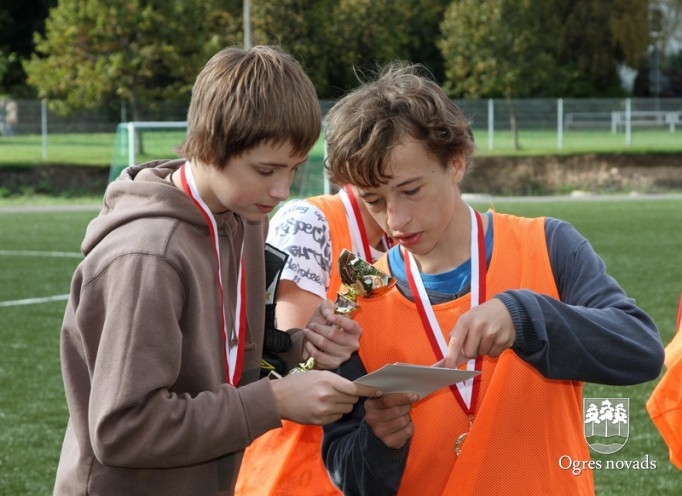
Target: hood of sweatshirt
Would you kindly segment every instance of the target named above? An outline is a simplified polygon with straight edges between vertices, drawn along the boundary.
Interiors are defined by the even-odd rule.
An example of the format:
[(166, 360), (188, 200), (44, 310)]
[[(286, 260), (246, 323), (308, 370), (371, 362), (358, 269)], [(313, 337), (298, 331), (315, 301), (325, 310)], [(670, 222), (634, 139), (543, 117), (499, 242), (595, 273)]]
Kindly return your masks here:
[[(86, 255), (111, 232), (123, 225), (140, 218), (158, 217), (173, 218), (194, 225), (203, 230), (209, 230), (206, 221), (199, 210), (188, 196), (169, 181), (168, 176), (183, 165), (184, 159), (154, 161), (126, 168), (117, 179), (109, 184), (105, 192), (102, 209), (97, 217), (91, 221), (87, 228), (81, 247), (82, 252)], [(216, 216), (216, 222), (228, 231), (235, 229), (242, 223), (241, 218), (230, 211)]]

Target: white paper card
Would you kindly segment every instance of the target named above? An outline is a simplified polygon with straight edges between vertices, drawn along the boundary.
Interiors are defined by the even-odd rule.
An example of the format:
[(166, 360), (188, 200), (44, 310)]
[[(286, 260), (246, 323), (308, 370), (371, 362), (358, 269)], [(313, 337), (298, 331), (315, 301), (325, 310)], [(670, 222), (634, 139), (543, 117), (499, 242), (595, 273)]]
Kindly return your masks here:
[(384, 394), (395, 393), (417, 393), (421, 399), (439, 389), (472, 378), (481, 372), (454, 369), (435, 366), (424, 366), (400, 363), (386, 365), (380, 369), (357, 379), (353, 382), (360, 384), (371, 386), (381, 390)]

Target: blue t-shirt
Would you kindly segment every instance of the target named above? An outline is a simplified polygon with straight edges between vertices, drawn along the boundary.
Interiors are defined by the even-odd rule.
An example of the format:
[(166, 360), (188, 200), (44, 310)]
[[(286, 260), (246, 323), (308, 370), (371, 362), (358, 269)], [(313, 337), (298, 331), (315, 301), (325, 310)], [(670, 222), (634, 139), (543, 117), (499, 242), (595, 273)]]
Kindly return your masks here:
[[(440, 303), (461, 297), (469, 291), (471, 280), (471, 258), (457, 267), (449, 271), (437, 274), (421, 274), (424, 287), (432, 304)], [(388, 260), (391, 273), (395, 279), (402, 293), (411, 298), (411, 294), (407, 280), (404, 261), (400, 250), (400, 246), (396, 244), (388, 253)], [(493, 229), (490, 212), (485, 212), (489, 219), (488, 228), (485, 236), (486, 264), (488, 264), (492, 255), (493, 237)]]

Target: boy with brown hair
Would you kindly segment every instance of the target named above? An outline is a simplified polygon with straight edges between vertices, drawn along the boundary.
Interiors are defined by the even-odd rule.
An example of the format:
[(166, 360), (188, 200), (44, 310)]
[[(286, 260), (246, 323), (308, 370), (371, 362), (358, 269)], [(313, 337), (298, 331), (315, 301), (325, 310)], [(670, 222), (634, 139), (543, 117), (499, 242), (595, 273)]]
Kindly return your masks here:
[[(320, 425), (340, 418), (366, 391), (333, 373), (318, 370), (274, 380), (259, 380), (266, 304), (264, 246), (268, 213), (288, 197), (294, 172), (304, 161), (320, 133), (321, 115), (314, 87), (294, 58), (273, 47), (259, 46), (246, 50), (230, 47), (219, 52), (207, 63), (195, 82), (188, 114), (188, 129), (181, 160), (157, 161), (126, 169), (106, 190), (102, 211), (89, 225), (82, 246), (85, 257), (76, 270), (62, 326), (61, 362), (70, 417), (65, 436), (54, 494), (197, 495), (232, 494), (244, 448), (258, 436), (282, 425), (282, 419)], [(284, 358), (291, 367), (311, 355), (322, 368), (335, 368), (356, 349), (360, 327), (349, 319), (334, 315), (332, 302), (322, 302), (305, 328), (291, 331), (293, 345)]]
[(351, 413), (324, 427), (323, 458), (334, 483), (346, 494), (383, 495), (526, 495), (545, 494), (586, 495), (595, 492), (590, 469), (576, 475), (560, 465), (562, 457), (589, 463), (590, 457), (582, 426), (582, 381), (621, 385), (635, 384), (655, 379), (662, 368), (663, 350), (655, 324), (609, 275), (591, 245), (569, 224), (553, 218), (524, 218), (492, 212), (478, 213), (463, 200), (460, 185), (472, 162), (474, 143), (469, 121), (439, 86), (416, 66), (396, 64), (339, 101), (326, 116), (327, 164), (330, 181), (339, 185), (352, 184), (382, 229), (398, 244), (375, 264), (398, 281), (388, 293), (361, 300), (355, 318), (363, 329), (359, 350), (338, 371), (351, 381), (395, 361), (428, 366), (442, 360), (447, 367), (461, 366), (481, 372), (476, 377), (420, 398), (413, 394), (387, 394), (358, 402)]

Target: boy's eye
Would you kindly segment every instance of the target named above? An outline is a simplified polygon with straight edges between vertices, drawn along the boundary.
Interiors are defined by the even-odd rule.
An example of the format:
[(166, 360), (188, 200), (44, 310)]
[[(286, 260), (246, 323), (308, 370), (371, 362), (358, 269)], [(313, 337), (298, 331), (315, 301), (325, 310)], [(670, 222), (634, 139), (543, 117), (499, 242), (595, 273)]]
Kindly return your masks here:
[(269, 176), (275, 173), (273, 168), (261, 169), (260, 168), (256, 170), (260, 175), (265, 176)]
[(414, 189), (405, 191), (404, 194), (408, 196), (414, 195), (418, 193), (420, 191), (421, 187), (419, 187)]
[(364, 199), (365, 203), (370, 206), (376, 206), (380, 204), (382, 200), (380, 199), (382, 198), (372, 198), (370, 199)]

